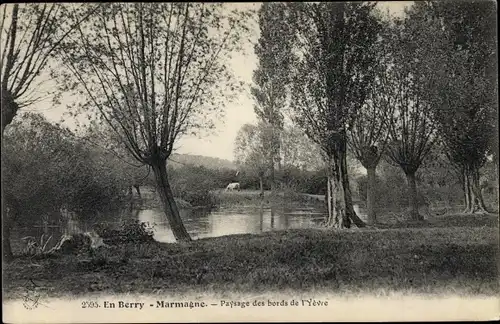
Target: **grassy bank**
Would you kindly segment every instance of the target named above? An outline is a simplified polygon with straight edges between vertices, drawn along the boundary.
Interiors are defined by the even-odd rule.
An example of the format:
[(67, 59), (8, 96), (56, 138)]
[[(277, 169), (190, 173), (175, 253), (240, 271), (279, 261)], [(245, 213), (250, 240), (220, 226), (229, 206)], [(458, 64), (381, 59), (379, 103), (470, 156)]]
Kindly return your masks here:
[(470, 294), (497, 294), (499, 287), (498, 276), (499, 254), (497, 216), (454, 216), (463, 220), (447, 227), (445, 221), (428, 222), (425, 228), (406, 228), (351, 230), (293, 230), (252, 235), (238, 235), (198, 240), (188, 244), (161, 244), (155, 242), (106, 247), (100, 248), (91, 255), (65, 255), (35, 260), (20, 256), (4, 267), (4, 292), (7, 298), (19, 296), (26, 288), (27, 280), (31, 279), (38, 285), (41, 293), (50, 296), (58, 296), (62, 294), (117, 293), (177, 293), (197, 291), (256, 293), (268, 291), (307, 291), (319, 289), (333, 293), (373, 292), (377, 290), (437, 294), (448, 292)]
[[(227, 191), (224, 189), (218, 189), (205, 193), (211, 197), (203, 197), (200, 199), (202, 207), (196, 201), (190, 202), (185, 199), (187, 197), (179, 197), (175, 198), (179, 208), (208, 207), (207, 204), (213, 207), (221, 207), (225, 208), (240, 207), (261, 207), (259, 206), (270, 207), (274, 202), (274, 206), (279, 207), (285, 206), (290, 208), (299, 207), (309, 207), (324, 208), (324, 196), (297, 193), (293, 192), (279, 192), (277, 197), (272, 198), (270, 191), (264, 191), (264, 197), (260, 197), (260, 190), (255, 190)], [(141, 200), (135, 195), (135, 202), (145, 208), (162, 208), (161, 202), (156, 192), (150, 188), (142, 188)]]
[(228, 191), (222, 190), (217, 190), (212, 192), (219, 207), (260, 207), (262, 204), (266, 207), (270, 207), (274, 202), (274, 206), (281, 207), (285, 206), (290, 208), (299, 207), (324, 207), (324, 203), (321, 198), (323, 197), (292, 192), (279, 192), (276, 197), (273, 198), (270, 191), (264, 191), (264, 197), (260, 197), (260, 190), (254, 190)]

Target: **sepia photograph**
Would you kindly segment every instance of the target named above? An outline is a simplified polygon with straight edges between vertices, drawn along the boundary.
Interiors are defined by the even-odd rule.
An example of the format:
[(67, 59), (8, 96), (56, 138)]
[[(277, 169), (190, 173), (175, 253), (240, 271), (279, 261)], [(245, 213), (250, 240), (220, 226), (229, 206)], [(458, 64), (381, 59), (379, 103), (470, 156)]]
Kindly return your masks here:
[(300, 322), (500, 320), (500, 278), (497, 3), (491, 0), (426, 0), (416, 1), (294, 2), (171, 2), (7, 3), (0, 6), (2, 313), (4, 323)]

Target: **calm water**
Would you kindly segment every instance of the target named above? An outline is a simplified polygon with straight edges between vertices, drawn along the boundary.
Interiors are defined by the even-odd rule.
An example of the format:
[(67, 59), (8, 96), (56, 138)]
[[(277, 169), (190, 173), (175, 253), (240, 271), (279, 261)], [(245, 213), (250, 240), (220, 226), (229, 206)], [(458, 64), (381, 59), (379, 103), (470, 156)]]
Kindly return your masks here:
[[(181, 210), (181, 216), (188, 231), (194, 239), (235, 234), (260, 233), (268, 231), (298, 228), (309, 228), (318, 227), (325, 217), (322, 211), (311, 209), (277, 209), (273, 212), (268, 208), (239, 208), (235, 209), (222, 209), (209, 211), (200, 209)], [(74, 234), (92, 231), (94, 224), (105, 223), (113, 227), (118, 227), (121, 222), (129, 220), (137, 220), (148, 223), (153, 227), (155, 240), (162, 242), (176, 242), (171, 231), (165, 215), (161, 209), (141, 209), (131, 211), (127, 210), (112, 214), (101, 215), (90, 221), (84, 221), (74, 217), (70, 219), (65, 223), (60, 225), (53, 225), (46, 228), (40, 225), (22, 228), (16, 228), (12, 232), (13, 249), (18, 250), (23, 248), (22, 238), (28, 236), (36, 237), (39, 243), (41, 237), (45, 232), (45, 238), (52, 236), (48, 246), (53, 246), (63, 235)]]

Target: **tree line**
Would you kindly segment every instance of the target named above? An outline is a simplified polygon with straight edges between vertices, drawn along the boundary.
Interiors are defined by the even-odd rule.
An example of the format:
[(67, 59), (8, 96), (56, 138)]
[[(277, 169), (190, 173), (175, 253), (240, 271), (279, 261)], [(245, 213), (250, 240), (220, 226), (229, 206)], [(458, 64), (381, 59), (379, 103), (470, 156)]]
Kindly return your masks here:
[(261, 38), (255, 48), (260, 63), (254, 74), (256, 111), (259, 118), (259, 136), (242, 129), (254, 147), (245, 146), (250, 153), (241, 160), (260, 165), (260, 177), (267, 168), (251, 154), (269, 160), (270, 178), (273, 183), (273, 170), (281, 167), (279, 149), (284, 137), (283, 114), (287, 115), (321, 150), (321, 155), (327, 166), (328, 225), (337, 227), (366, 226), (353, 209), (346, 153), (351, 152), (368, 171), (367, 189), (368, 223), (377, 223), (375, 208), (376, 170), (381, 158), (401, 168), (406, 176), (409, 208), (408, 217), (413, 220), (423, 220), (418, 210), (416, 174), (434, 149), (439, 148), (447, 157), (447, 163), (462, 184), (466, 213), (487, 212), (481, 190), (480, 173), (488, 158), (492, 158), (498, 171), (496, 96), (495, 3), (488, 1), (471, 1), (456, 3), (448, 1), (420, 1), (406, 8), (403, 17), (392, 16), (380, 10), (376, 3), (363, 2), (341, 3), (317, 3), (263, 4), (259, 12)]

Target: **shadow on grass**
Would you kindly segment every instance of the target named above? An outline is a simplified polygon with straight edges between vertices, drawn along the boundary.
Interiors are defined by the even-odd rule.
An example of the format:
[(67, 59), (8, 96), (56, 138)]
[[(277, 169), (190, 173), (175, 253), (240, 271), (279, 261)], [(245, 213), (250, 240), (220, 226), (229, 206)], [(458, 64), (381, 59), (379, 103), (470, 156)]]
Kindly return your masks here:
[(382, 221), (376, 224), (376, 227), (380, 229), (401, 228), (445, 228), (462, 227), (475, 228), (494, 227), (498, 227), (499, 223), (498, 214), (446, 214), (448, 215), (437, 216), (421, 221), (412, 221), (412, 220), (393, 222), (385, 222), (383, 217), (381, 217)]
[(319, 288), (338, 293), (357, 291), (369, 292), (376, 289), (433, 293), (450, 290), (473, 294), (496, 294), (498, 290), (498, 228), (458, 227), (436, 228), (406, 228), (383, 230), (292, 230), (251, 235), (237, 235), (202, 239), (189, 243), (167, 244), (154, 242), (132, 243), (100, 248), (87, 254), (75, 255), (63, 255), (53, 258), (34, 260), (22, 256), (4, 268), (4, 290), (6, 295), (19, 290), (29, 277), (40, 284), (46, 293), (54, 295), (66, 293), (79, 294), (100, 291), (108, 293), (153, 293), (195, 290), (253, 292), (257, 291), (293, 289), (298, 291)]

